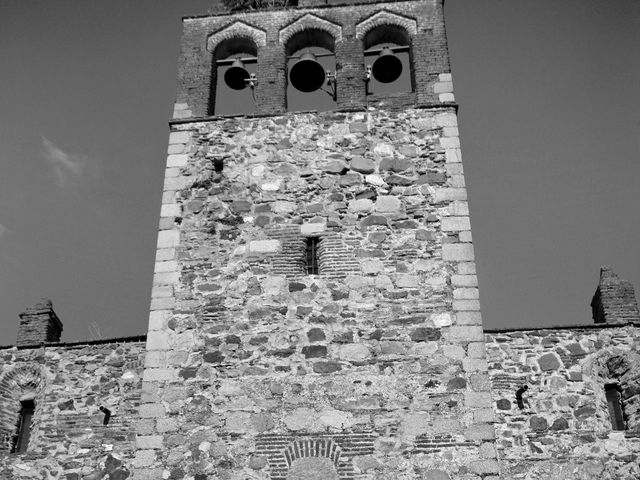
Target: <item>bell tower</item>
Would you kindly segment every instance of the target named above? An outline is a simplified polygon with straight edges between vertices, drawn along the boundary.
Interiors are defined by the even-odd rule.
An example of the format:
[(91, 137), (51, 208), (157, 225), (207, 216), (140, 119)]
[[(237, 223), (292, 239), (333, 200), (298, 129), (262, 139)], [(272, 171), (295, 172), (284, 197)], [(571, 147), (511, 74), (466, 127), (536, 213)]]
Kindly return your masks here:
[(488, 377), (470, 224), (441, 0), (363, 2), (300, 0), (299, 5), (277, 9), (243, 11), (184, 19), (175, 110), (171, 120), (137, 440), (134, 478), (307, 480), (316, 479), (498, 479), (492, 404)]

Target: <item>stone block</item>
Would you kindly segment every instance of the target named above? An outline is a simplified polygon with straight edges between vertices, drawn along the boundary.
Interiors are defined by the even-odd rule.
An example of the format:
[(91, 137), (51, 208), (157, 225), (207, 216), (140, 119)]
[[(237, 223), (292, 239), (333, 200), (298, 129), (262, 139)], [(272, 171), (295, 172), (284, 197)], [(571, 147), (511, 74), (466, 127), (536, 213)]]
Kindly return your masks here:
[(138, 435), (136, 438), (136, 448), (144, 450), (162, 449), (163, 445), (163, 436), (159, 435)]
[[(493, 408), (493, 403), (491, 395), (489, 392), (482, 392), (466, 391), (464, 395), (465, 395), (465, 405), (470, 408)], [(483, 437), (478, 437), (489, 439), (493, 438), (493, 426), (488, 425), (486, 428), (487, 433), (488, 431), (488, 427), (491, 427), (491, 436)]]
[(180, 239), (180, 234), (179, 230), (164, 230), (159, 232), (158, 236), (157, 245), (157, 249), (175, 247), (179, 245)]
[(462, 262), (457, 264), (457, 273), (461, 275), (467, 275), (476, 274), (476, 269), (475, 262)]
[(480, 311), (458, 311), (456, 314), (456, 319), (455, 324), (460, 326), (467, 325), (482, 325), (482, 319)]
[(141, 418), (160, 418), (165, 417), (166, 414), (164, 406), (160, 403), (151, 403), (147, 404), (143, 404), (139, 406), (139, 414)]
[(173, 297), (174, 292), (173, 291), (173, 287), (171, 286), (154, 286), (152, 289), (151, 295), (152, 299), (159, 298)]
[(452, 74), (450, 73), (442, 73), (438, 75), (438, 78), (440, 82), (452, 82)]
[(443, 113), (439, 113), (435, 115), (435, 122), (437, 127), (457, 127), (458, 123), (456, 114), (452, 112), (445, 112)]
[(179, 272), (166, 272), (164, 273), (155, 273), (153, 279), (153, 285), (178, 285), (180, 276)]
[(451, 282), (454, 287), (477, 287), (478, 283), (476, 275), (452, 275)]
[(368, 347), (363, 344), (349, 344), (339, 347), (339, 358), (344, 360), (357, 362), (366, 360), (371, 358), (372, 354)]
[(442, 259), (446, 261), (474, 261), (474, 254), (473, 245), (470, 243), (450, 243), (442, 245)]
[[(180, 169), (176, 167), (167, 167), (165, 170), (165, 179), (180, 177)], [(186, 180), (183, 178), (181, 178), (181, 180)]]
[(446, 149), (445, 152), (445, 160), (447, 164), (456, 163), (460, 163), (462, 162), (462, 158), (461, 151), (459, 148), (452, 148), (450, 149)]
[(453, 291), (453, 299), (479, 299), (479, 292), (478, 288), (455, 288)]
[(462, 163), (449, 163), (445, 165), (445, 167), (446, 171), (449, 176), (458, 175), (462, 175), (464, 174), (463, 167)]
[(420, 286), (420, 279), (418, 275), (404, 274), (398, 274), (396, 282), (397, 287), (402, 288), (414, 288)]
[(465, 179), (463, 175), (453, 175), (450, 177), (450, 181), (449, 183), (452, 187), (457, 188), (464, 188), (466, 185)]
[(312, 236), (312, 235), (321, 233), (326, 231), (326, 223), (305, 223), (300, 226), (300, 231), (302, 235)]
[(188, 154), (170, 154), (167, 158), (167, 168), (176, 168), (183, 167), (187, 166), (188, 162)]
[(439, 328), (451, 326), (453, 322), (453, 318), (451, 314), (447, 312), (442, 313), (431, 314), (430, 318), (434, 326)]
[(453, 300), (453, 307), (454, 311), (480, 311), (480, 302), (477, 300)]
[(161, 273), (169, 272), (173, 272), (178, 270), (178, 265), (177, 261), (164, 261), (160, 262), (157, 262), (155, 265), (154, 272)]
[(467, 348), (468, 356), (473, 359), (484, 359), (486, 354), (485, 351), (485, 342), (471, 342)]
[(169, 136), (169, 144), (185, 144), (190, 140), (191, 136), (191, 132), (185, 131), (178, 131), (176, 132), (171, 132)]
[(493, 473), (499, 473), (499, 469), (498, 462), (492, 459), (487, 459), (483, 460), (479, 460), (473, 461), (469, 464), (471, 471), (479, 475), (485, 475)]
[(466, 230), (470, 230), (470, 222), (468, 216), (453, 216), (451, 217), (445, 217), (441, 218), (441, 227), (442, 231), (449, 232), (461, 231)]
[(442, 93), (438, 95), (438, 98), (440, 102), (455, 102), (455, 97), (453, 93)]
[(379, 212), (397, 212), (401, 210), (402, 206), (401, 200), (394, 196), (379, 196), (376, 201), (375, 206), (375, 210)]
[(182, 213), (181, 214), (181, 209), (179, 205), (177, 204), (163, 204), (161, 207), (160, 216), (163, 217), (180, 217)]
[(370, 174), (374, 172), (376, 165), (374, 161), (360, 156), (357, 156), (352, 159), (350, 163), (350, 168), (355, 171), (365, 174)]
[(349, 201), (348, 208), (349, 212), (358, 213), (364, 212), (364, 213), (373, 211), (373, 205), (374, 205), (372, 201), (368, 199), (357, 199)]
[(463, 342), (480, 342), (484, 340), (483, 330), (481, 326), (452, 326), (444, 330), (446, 338), (452, 343)]
[(155, 382), (170, 382), (178, 380), (178, 374), (177, 370), (169, 368), (147, 368), (144, 370), (143, 379), (144, 381)]
[(368, 275), (373, 274), (377, 274), (384, 271), (385, 268), (383, 263), (380, 259), (374, 258), (370, 258), (368, 259), (364, 259), (361, 263), (361, 267), (363, 274)]
[(491, 423), (496, 421), (496, 416), (495, 412), (493, 408), (479, 408), (481, 409), (476, 408), (473, 412), (473, 418), (475, 422), (480, 423), (486, 422), (487, 423)]
[(278, 240), (258, 240), (249, 242), (249, 251), (252, 253), (274, 253), (278, 252), (281, 248), (281, 242)]
[(150, 310), (161, 310), (172, 309), (175, 305), (175, 298), (171, 297), (162, 297), (160, 298), (152, 298), (150, 306)]
[(166, 329), (166, 323), (171, 316), (171, 310), (157, 310), (150, 312), (149, 318), (149, 326), (148, 330), (153, 331)]
[(177, 419), (173, 418), (158, 418), (156, 421), (156, 429), (158, 433), (162, 433), (173, 432), (178, 431), (179, 425)]
[(448, 137), (457, 137), (459, 136), (459, 132), (457, 127), (444, 127), (443, 130), (443, 136)]
[(140, 469), (134, 470), (131, 480), (157, 480), (163, 478), (163, 474), (165, 470), (162, 468), (146, 468), (142, 469), (138, 468)]
[(463, 231), (459, 232), (459, 238), (460, 242), (467, 243), (471, 243), (472, 241), (472, 234), (470, 230), (468, 231)]
[(436, 188), (433, 195), (434, 201), (436, 203), (467, 199), (467, 192), (465, 188)]
[(444, 345), (442, 348), (444, 355), (449, 358), (456, 360), (462, 360), (466, 355), (464, 350), (462, 346), (458, 345)]
[(447, 82), (439, 81), (441, 82), (436, 82), (434, 85), (434, 93), (438, 94), (443, 93), (448, 93), (453, 92), (453, 83), (451, 82)]
[(171, 260), (175, 259), (175, 248), (167, 248), (165, 249), (160, 249), (156, 251), (156, 262)]
[(485, 359), (477, 358), (464, 358), (463, 361), (463, 370), (468, 373), (481, 372), (486, 372), (488, 369), (488, 364)]
[(147, 350), (167, 350), (169, 347), (169, 335), (164, 331), (157, 330), (148, 332), (147, 337)]
[(186, 148), (184, 144), (169, 144), (167, 149), (167, 153), (168, 155), (177, 154), (181, 154), (185, 152)]

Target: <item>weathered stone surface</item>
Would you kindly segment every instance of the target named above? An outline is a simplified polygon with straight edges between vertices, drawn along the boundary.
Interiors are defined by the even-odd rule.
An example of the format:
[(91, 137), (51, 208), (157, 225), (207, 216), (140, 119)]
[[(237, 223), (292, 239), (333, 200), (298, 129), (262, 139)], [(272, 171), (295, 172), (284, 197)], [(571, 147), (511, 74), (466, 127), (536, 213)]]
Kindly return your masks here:
[(359, 156), (355, 156), (350, 162), (350, 168), (355, 171), (365, 174), (372, 174), (375, 170), (375, 162), (369, 159)]
[(547, 371), (556, 370), (560, 368), (561, 364), (557, 356), (553, 353), (549, 353), (541, 356), (538, 360), (538, 363), (542, 371)]

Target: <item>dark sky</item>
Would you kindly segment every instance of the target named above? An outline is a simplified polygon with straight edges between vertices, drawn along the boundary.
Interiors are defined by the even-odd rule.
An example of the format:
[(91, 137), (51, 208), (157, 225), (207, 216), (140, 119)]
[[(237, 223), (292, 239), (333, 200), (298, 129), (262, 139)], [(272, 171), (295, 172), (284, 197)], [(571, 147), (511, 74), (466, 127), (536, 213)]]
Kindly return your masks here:
[[(469, 196), (485, 327), (511, 327), (590, 323), (589, 305), (601, 264), (611, 264), (620, 276), (640, 285), (640, 3), (636, 0), (509, 0), (447, 0), (446, 11), (455, 90), (460, 107), (460, 130)], [(181, 16), (207, 13), (212, 1), (180, 0), (39, 1), (0, 0), (0, 345), (14, 344), (19, 312), (43, 296), (50, 297), (65, 327), (64, 340), (138, 335), (146, 330), (169, 118), (173, 103)]]

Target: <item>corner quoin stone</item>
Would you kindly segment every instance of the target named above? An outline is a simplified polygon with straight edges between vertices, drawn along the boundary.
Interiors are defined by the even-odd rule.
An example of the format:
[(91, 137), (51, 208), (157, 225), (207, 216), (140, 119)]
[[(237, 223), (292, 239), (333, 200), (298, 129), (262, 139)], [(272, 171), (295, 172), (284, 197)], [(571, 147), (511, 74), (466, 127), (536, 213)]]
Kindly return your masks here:
[(448, 261), (474, 261), (474, 251), (472, 243), (460, 243), (458, 244), (452, 243), (450, 244), (444, 244), (442, 248), (442, 256), (443, 260)]

